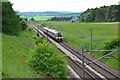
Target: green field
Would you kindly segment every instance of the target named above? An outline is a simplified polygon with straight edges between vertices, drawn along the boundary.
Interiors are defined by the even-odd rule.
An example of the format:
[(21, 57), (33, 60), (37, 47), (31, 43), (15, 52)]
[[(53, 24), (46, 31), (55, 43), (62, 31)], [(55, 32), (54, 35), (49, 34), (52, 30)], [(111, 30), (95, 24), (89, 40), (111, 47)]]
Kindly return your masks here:
[(32, 32), (26, 31), (22, 31), (19, 36), (15, 37), (17, 36), (10, 36), (3, 34), (2, 37), (2, 77), (5, 78), (3, 77), (12, 78), (30, 78), (39, 77), (41, 76), (36, 74), (38, 73), (36, 73), (32, 70), (31, 70), (27, 64), (28, 55), (30, 55), (30, 50), (34, 48), (33, 38), (32, 38), (34, 34)]
[[(33, 18), (36, 20), (46, 20), (51, 18), (55, 16), (34, 16)], [(32, 18), (33, 17), (29, 17), (28, 19)]]
[[(50, 28), (62, 31), (64, 39), (64, 41), (68, 43), (72, 46), (78, 49), (82, 48), (80, 47), (85, 47), (85, 50), (90, 50), (90, 28), (92, 28), (93, 32), (93, 46), (92, 44), (93, 50), (103, 50), (106, 42), (110, 42), (110, 41), (115, 39), (118, 38), (118, 24), (114, 23), (77, 23), (61, 22), (49, 22), (47, 23), (46, 23)], [(105, 63), (112, 67), (116, 69), (118, 69), (118, 65), (114, 65), (119, 61), (112, 59), (105, 60), (107, 59), (104, 60), (102, 60), (108, 63)], [(104, 55), (100, 53), (103, 53), (101, 52), (93, 52), (92, 55), (98, 58), (102, 56)]]
[[(104, 45), (105, 42), (108, 42), (118, 37), (118, 24), (111, 24), (105, 23), (107, 24), (103, 23), (105, 24), (99, 23), (74, 23), (58, 22), (51, 22), (47, 23), (47, 24), (54, 29), (59, 30), (61, 30), (63, 34), (64, 37), (64, 41), (66, 41), (75, 47), (78, 48), (82, 47), (82, 46), (86, 47), (87, 50), (91, 49), (90, 48), (90, 28), (92, 28), (93, 32), (93, 49), (102, 49)], [(55, 26), (50, 26), (50, 25), (54, 25)]]

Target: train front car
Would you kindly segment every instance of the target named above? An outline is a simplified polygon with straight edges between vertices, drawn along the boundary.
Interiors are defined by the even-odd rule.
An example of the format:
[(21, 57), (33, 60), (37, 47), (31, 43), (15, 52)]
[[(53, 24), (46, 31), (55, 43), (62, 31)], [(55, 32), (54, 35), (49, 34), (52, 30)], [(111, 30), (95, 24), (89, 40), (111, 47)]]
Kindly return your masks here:
[(46, 27), (42, 28), (45, 29), (43, 31), (52, 38), (58, 42), (62, 42), (63, 41), (63, 37), (61, 32), (56, 30), (50, 29)]
[(59, 30), (57, 33), (56, 39), (58, 42), (62, 42), (63, 41), (63, 37), (61, 32)]

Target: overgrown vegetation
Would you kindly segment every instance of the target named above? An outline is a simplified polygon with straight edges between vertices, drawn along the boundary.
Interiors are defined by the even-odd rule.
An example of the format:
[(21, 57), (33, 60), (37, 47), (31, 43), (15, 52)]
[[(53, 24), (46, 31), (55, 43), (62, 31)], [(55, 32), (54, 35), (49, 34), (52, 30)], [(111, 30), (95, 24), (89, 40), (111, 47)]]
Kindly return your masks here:
[[(118, 49), (120, 46), (120, 39), (115, 39), (110, 42), (105, 43), (104, 49), (107, 50), (111, 50)], [(108, 52), (105, 52), (106, 55), (109, 51), (106, 51)]]
[[(104, 49), (107, 50), (118, 50), (116, 51), (112, 51), (112, 54), (111, 54), (107, 56), (109, 58), (104, 58), (103, 61), (107, 62), (108, 65), (114, 68), (120, 72), (119, 62), (120, 64), (119, 60), (119, 56), (120, 58), (119, 54), (120, 40), (120, 39), (113, 39), (115, 40), (111, 40), (110, 42), (105, 43)], [(111, 53), (111, 51), (107, 51), (102, 54), (105, 55)]]
[(19, 21), (20, 23), (19, 16), (15, 14), (17, 13), (13, 10), (12, 5), (10, 2), (2, 2), (2, 32), (10, 35), (17, 35), (20, 31), (20, 24)]
[(112, 5), (110, 6), (105, 6), (98, 8), (93, 9), (89, 9), (80, 15), (80, 22), (113, 22), (120, 21), (120, 19), (118, 17), (119, 13), (120, 14), (118, 10), (118, 7), (120, 7), (120, 5)]
[[(119, 55), (120, 39), (114, 39), (110, 41), (105, 43), (104, 48), (103, 48), (104, 50), (114, 50), (114, 51), (105, 51), (105, 52), (101, 53), (102, 57), (103, 55), (106, 55), (110, 53), (113, 53), (102, 59), (102, 61), (106, 62), (106, 64), (108, 64), (108, 66), (113, 67), (114, 69), (118, 70), (118, 72), (120, 72), (120, 67), (119, 64), (120, 62), (119, 61), (120, 59), (119, 58), (120, 58), (120, 55)], [(115, 51), (116, 50), (116, 51)]]
[(39, 41), (36, 37), (37, 42), (36, 40), (36, 47), (34, 51), (34, 55), (33, 53), (32, 58), (30, 55), (29, 61), (29, 65), (39, 74), (41, 74), (48, 77), (55, 78), (67, 78), (67, 64), (64, 57), (61, 55), (60, 54), (57, 49), (56, 47), (51, 44), (50, 44), (45, 40), (39, 39)]

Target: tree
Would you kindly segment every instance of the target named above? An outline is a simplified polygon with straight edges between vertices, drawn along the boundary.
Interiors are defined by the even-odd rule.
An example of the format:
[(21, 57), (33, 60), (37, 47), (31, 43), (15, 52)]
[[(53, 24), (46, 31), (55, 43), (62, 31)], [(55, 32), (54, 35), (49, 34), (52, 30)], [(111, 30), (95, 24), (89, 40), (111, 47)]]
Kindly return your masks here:
[(22, 30), (26, 30), (27, 28), (28, 27), (26, 22), (25, 21), (21, 21), (20, 25), (21, 23), (21, 28)]
[(98, 8), (92, 9), (94, 8), (90, 9), (86, 9), (88, 10), (86, 11), (85, 12), (81, 14), (79, 20), (80, 18), (80, 22), (115, 22), (119, 21), (119, 17), (118, 19), (119, 13), (118, 8), (120, 5), (112, 5), (110, 6), (105, 6)]
[(21, 28), (22, 30), (26, 30), (28, 26), (27, 23), (28, 19), (26, 18), (20, 18), (20, 22)]
[(29, 20), (34, 21), (35, 21), (35, 19), (33, 17)]
[(20, 31), (19, 17), (19, 16), (15, 14), (17, 13), (13, 10), (12, 5), (10, 2), (3, 2), (2, 5), (2, 32), (10, 35), (17, 35)]

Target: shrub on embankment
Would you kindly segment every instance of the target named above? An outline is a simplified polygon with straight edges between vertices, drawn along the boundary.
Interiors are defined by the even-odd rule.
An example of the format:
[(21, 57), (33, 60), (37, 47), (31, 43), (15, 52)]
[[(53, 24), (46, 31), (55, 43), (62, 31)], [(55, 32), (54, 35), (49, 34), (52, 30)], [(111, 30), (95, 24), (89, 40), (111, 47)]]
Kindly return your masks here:
[(30, 59), (29, 60), (29, 64), (37, 73), (41, 75), (41, 74), (48, 77), (55, 78), (66, 78), (67, 76), (67, 64), (64, 57), (62, 56), (56, 48), (56, 47), (51, 44), (49, 44), (46, 40), (42, 40), (44, 41), (41, 41), (41, 43), (37, 43), (37, 45), (34, 51), (34, 53)]
[[(113, 52), (109, 51), (104, 52), (103, 56), (104, 55), (110, 54), (110, 55), (109, 55), (105, 58), (104, 59), (104, 60), (107, 64), (108, 65), (113, 68), (116, 69), (120, 74), (120, 65), (119, 67), (120, 63), (120, 51), (119, 53), (120, 47), (120, 39), (114, 39), (109, 42), (105, 43), (104, 49), (107, 50), (118, 50), (116, 51), (111, 51)], [(111, 54), (109, 53), (113, 53)]]
[[(115, 39), (110, 42), (105, 43), (104, 49), (107, 50), (119, 49), (120, 47), (120, 39)], [(108, 51), (106, 52), (104, 53), (107, 54), (110, 52)]]

